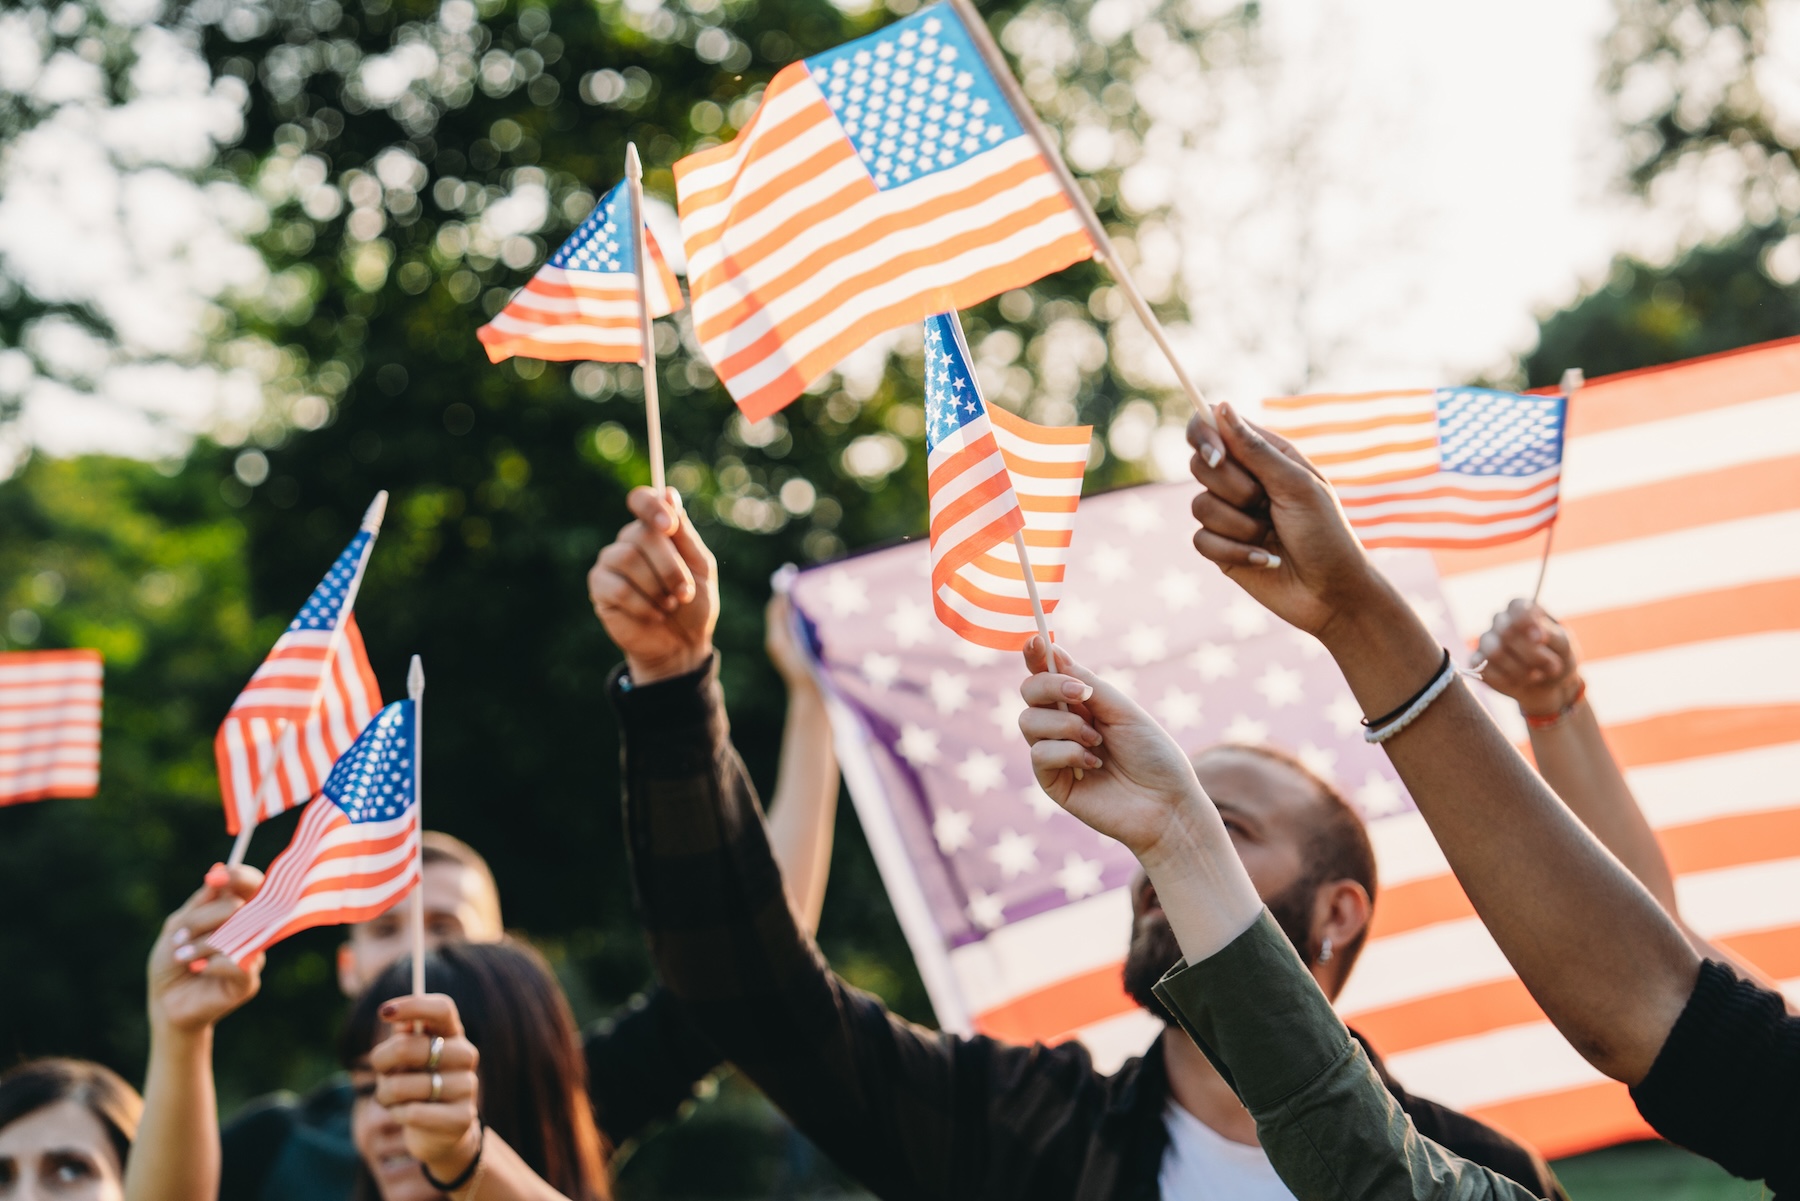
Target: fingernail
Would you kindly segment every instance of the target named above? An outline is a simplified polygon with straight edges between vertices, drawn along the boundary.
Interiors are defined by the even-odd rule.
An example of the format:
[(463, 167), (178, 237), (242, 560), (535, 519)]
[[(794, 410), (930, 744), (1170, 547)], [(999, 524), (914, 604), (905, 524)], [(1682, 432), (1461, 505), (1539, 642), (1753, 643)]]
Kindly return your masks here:
[(179, 962), (186, 962), (194, 958), (198, 949), (190, 945), (178, 946), (173, 953), (173, 957)]
[(1091, 736), (1088, 745), (1095, 746), (1103, 745), (1103, 736), (1096, 730), (1090, 728), (1087, 733)]
[(1239, 423), (1239, 419), (1233, 407), (1227, 402), (1222, 402), (1217, 406), (1216, 411), (1224, 420), (1236, 427)]
[(178, 947), (185, 945), (191, 940), (191, 931), (186, 927), (176, 930), (172, 936), (172, 944)]
[(207, 872), (204, 879), (205, 884), (214, 888), (222, 888), (230, 883), (230, 872), (223, 863), (215, 863)]
[(1098, 757), (1090, 753), (1086, 753), (1083, 758), (1085, 766), (1090, 769), (1100, 769), (1103, 765), (1102, 760)]
[(1219, 466), (1223, 459), (1223, 452), (1218, 446), (1208, 443), (1205, 448), (1203, 453), (1208, 466), (1215, 469)]
[(671, 531), (674, 527), (674, 521), (666, 512), (658, 511), (655, 515), (653, 524), (657, 530), (665, 533)]
[(661, 606), (668, 611), (672, 611), (676, 609), (681, 602), (675, 596), (669, 596), (664, 598)]
[(1063, 683), (1062, 690), (1065, 696), (1076, 701), (1086, 701), (1093, 693), (1093, 688), (1079, 681), (1070, 680)]
[(1269, 568), (1277, 568), (1282, 564), (1279, 556), (1260, 550), (1254, 550), (1249, 553), (1248, 558), (1252, 565)]
[(204, 959), (197, 959), (187, 964), (187, 970), (192, 974), (198, 974), (204, 971), (208, 965), (208, 960)]
[(392, 1002), (387, 1002), (382, 1005), (380, 1009), (381, 1016), (385, 1018), (391, 1018), (397, 1011), (397, 1005)]

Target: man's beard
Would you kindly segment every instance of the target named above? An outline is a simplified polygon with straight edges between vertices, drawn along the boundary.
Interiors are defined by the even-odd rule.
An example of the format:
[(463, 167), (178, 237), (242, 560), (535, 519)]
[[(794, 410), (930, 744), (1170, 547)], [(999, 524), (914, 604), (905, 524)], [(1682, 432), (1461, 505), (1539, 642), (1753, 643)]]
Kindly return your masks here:
[[(1184, 958), (1166, 917), (1159, 916), (1155, 921), (1134, 923), (1133, 933), (1123, 971), (1123, 983), (1126, 992), (1139, 1006), (1168, 1025), (1177, 1025), (1176, 1019), (1154, 994), (1153, 986)], [(1270, 913), (1303, 960), (1310, 966), (1314, 956), (1311, 944), (1311, 918), (1318, 885), (1309, 876), (1303, 876), (1277, 895), (1264, 901)]]

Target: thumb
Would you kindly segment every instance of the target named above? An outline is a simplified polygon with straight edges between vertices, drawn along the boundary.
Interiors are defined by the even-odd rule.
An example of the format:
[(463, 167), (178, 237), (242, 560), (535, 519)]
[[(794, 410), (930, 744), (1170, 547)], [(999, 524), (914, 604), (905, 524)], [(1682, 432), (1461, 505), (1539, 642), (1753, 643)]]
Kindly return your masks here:
[(1111, 724), (1143, 715), (1141, 710), (1126, 694), (1106, 680), (1075, 661), (1067, 650), (1058, 645), (1054, 649), (1057, 671), (1079, 680), (1092, 688), (1093, 692), (1084, 703), (1097, 720)]
[(1232, 458), (1259, 482), (1271, 498), (1295, 495), (1300, 488), (1310, 490), (1317, 478), (1302, 455), (1283, 439), (1260, 429), (1242, 418), (1231, 404), (1223, 403), (1216, 408), (1221, 418), (1220, 429)]
[(714, 575), (716, 562), (712, 553), (700, 537), (692, 520), (682, 505), (680, 495), (671, 487), (668, 493), (677, 523), (671, 537), (677, 551), (697, 581), (709, 579)]

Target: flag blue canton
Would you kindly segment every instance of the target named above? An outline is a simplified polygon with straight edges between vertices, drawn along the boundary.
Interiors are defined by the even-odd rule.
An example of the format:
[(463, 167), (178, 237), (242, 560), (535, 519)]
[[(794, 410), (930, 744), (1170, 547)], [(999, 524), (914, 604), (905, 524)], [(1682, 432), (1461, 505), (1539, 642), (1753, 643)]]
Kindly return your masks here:
[(414, 800), (414, 754), (416, 746), (416, 711), (412, 700), (401, 700), (384, 707), (333, 767), (320, 791), (354, 822), (381, 821), (399, 816)]
[(335, 628), (348, 590), (374, 536), (368, 532), (360, 531), (337, 559), (288, 627), (290, 631), (328, 631)]
[(959, 17), (940, 3), (926, 8), (877, 32), (806, 60), (806, 66), (879, 189), (896, 187), (955, 166), (1024, 132)]
[(926, 319), (924, 326), (925, 397), (928, 453), (944, 439), (985, 413), (985, 407), (969, 365), (964, 359), (953, 323), (956, 319), (954, 314), (939, 314)]
[(1440, 470), (1474, 476), (1528, 476), (1558, 467), (1561, 459), (1566, 398), (1560, 395), (1528, 396), (1478, 388), (1441, 389), (1437, 394)]
[(612, 272), (633, 272), (635, 268), (635, 252), (628, 212), (629, 204), (625, 182), (621, 181), (602, 197), (587, 217), (549, 259), (547, 264), (561, 269), (601, 273)]

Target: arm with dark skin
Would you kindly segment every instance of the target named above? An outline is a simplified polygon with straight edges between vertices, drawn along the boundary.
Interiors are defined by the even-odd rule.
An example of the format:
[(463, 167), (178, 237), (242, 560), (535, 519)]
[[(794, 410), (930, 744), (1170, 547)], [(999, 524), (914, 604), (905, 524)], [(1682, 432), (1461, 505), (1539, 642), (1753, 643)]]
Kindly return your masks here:
[[(1629, 1084), (1643, 1079), (1696, 984), (1700, 958), (1654, 896), (1596, 839), (1511, 746), (1467, 689), (1457, 681), (1408, 728), (1383, 745), (1478, 913), (1531, 993), (1565, 1037), (1599, 1070)], [(1319, 638), (1332, 654), (1365, 714), (1383, 714), (1403, 703), (1438, 671), (1444, 651), (1362, 550), (1327, 484), (1297, 451), (1222, 405), (1218, 432), (1193, 422), (1188, 435), (1197, 447), (1223, 447), (1225, 456), (1216, 469), (1197, 453), (1191, 467), (1205, 490), (1194, 501), (1196, 549), (1274, 614)]]

